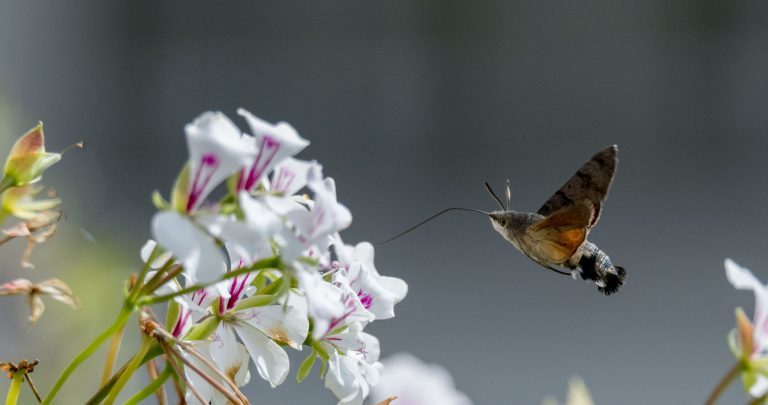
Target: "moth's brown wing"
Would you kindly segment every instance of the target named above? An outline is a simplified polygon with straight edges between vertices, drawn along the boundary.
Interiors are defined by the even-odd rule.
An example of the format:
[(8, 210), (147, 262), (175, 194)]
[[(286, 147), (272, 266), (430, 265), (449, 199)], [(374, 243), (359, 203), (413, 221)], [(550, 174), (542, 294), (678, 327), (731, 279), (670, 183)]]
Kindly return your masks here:
[(553, 264), (561, 264), (565, 262), (575, 253), (585, 240), (595, 214), (595, 206), (588, 200), (583, 200), (556, 211), (528, 228), (526, 232), (533, 243), (532, 247), (535, 251), (534, 255)]
[(550, 197), (538, 211), (539, 215), (548, 216), (558, 210), (582, 200), (588, 200), (593, 204), (595, 212), (589, 227), (594, 226), (599, 218), (601, 205), (608, 192), (613, 179), (618, 160), (617, 159), (618, 147), (614, 145), (602, 150), (596, 154), (579, 169), (554, 195)]

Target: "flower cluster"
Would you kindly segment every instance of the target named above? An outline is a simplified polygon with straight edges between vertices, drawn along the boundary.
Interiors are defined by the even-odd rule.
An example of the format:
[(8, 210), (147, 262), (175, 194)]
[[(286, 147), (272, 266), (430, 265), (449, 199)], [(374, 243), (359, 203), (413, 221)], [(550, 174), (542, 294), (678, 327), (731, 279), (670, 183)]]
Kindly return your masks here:
[[(306, 378), (318, 358), (322, 363), (321, 373), (327, 386), (343, 404), (361, 404), (379, 377), (379, 341), (364, 330), (371, 321), (394, 317), (394, 305), (405, 297), (408, 285), (400, 279), (380, 275), (374, 265), (374, 246), (365, 242), (353, 246), (345, 244), (338, 233), (351, 224), (351, 212), (337, 201), (335, 180), (324, 176), (320, 163), (293, 158), (309, 144), (287, 123), (270, 124), (241, 109), (237, 112), (247, 121), (252, 134), (245, 134), (221, 112), (206, 112), (185, 127), (189, 158), (176, 180), (168, 202), (157, 193), (152, 197), (160, 210), (151, 221), (153, 238), (141, 251), (150, 271), (142, 278), (143, 290), (152, 292), (142, 301), (146, 304), (169, 301), (165, 327), (172, 336), (204, 356), (186, 358), (191, 366), (184, 369), (189, 388), (187, 395), (189, 401), (224, 403), (224, 394), (211, 379), (242, 386), (250, 380), (249, 367), (252, 361), (259, 376), (274, 387), (281, 384), (290, 372), (288, 351), (308, 348), (311, 352), (298, 368), (297, 381)], [(219, 370), (206, 376), (192, 370)]]

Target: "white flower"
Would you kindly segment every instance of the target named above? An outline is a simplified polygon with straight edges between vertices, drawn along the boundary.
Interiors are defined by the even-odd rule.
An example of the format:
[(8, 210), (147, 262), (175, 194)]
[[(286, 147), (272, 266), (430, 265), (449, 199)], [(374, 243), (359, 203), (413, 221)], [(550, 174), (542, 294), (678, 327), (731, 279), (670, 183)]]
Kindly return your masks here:
[(245, 275), (227, 280), (229, 297), (219, 299), (218, 315), (222, 320), (212, 339), (220, 344), (212, 346), (222, 351), (235, 350), (235, 333), (241, 339), (255, 363), (260, 376), (274, 386), (280, 385), (285, 379), (289, 370), (289, 360), (285, 351), (276, 341), (298, 350), (302, 350), (302, 345), (308, 334), (309, 327), (306, 300), (297, 294), (290, 293), (273, 305), (251, 307), (242, 305), (247, 298), (245, 293), (253, 279), (253, 275)]
[(190, 212), (200, 206), (208, 194), (219, 184), (229, 176), (246, 167), (251, 165), (256, 155), (256, 149), (242, 138), (240, 130), (223, 114), (219, 112), (206, 112), (185, 127), (189, 152), (189, 173), (188, 196), (186, 210)]
[(380, 353), (379, 342), (377, 338), (362, 331), (362, 324), (356, 323), (351, 325), (340, 332), (326, 336), (322, 341), (323, 348), (330, 354), (327, 372), (325, 376), (325, 385), (339, 400), (339, 405), (360, 405), (370, 392), (370, 387), (378, 384), (381, 365), (378, 361)]
[[(590, 393), (585, 383), (579, 377), (573, 377), (569, 382), (569, 387), (566, 399), (565, 405), (593, 405), (594, 403)], [(558, 405), (559, 402), (554, 397), (547, 397), (542, 403), (542, 405)]]
[(755, 309), (753, 318), (755, 347), (754, 355), (762, 356), (768, 354), (768, 288), (764, 285), (747, 269), (740, 266), (730, 259), (725, 259), (726, 276), (733, 286), (738, 289), (743, 289), (752, 290), (755, 295)]
[(285, 158), (297, 154), (310, 143), (306, 140), (301, 138), (293, 127), (288, 123), (280, 122), (274, 125), (260, 119), (242, 108), (237, 113), (245, 118), (251, 128), (253, 138), (247, 138), (255, 147), (258, 151), (254, 161), (250, 167), (243, 171), (238, 186), (238, 190), (252, 191), (260, 182), (263, 176), (268, 173)]
[(346, 271), (350, 288), (356, 292), (358, 298), (366, 309), (375, 315), (375, 319), (388, 319), (394, 317), (394, 306), (406, 296), (409, 286), (400, 278), (381, 276), (376, 269), (374, 263), (374, 246), (367, 242), (360, 243), (354, 247), (344, 244), (338, 234), (334, 240), (334, 245), (339, 261), (338, 265)]
[(409, 353), (399, 353), (382, 360), (384, 366), (377, 385), (373, 388), (371, 396), (373, 403), (377, 403), (389, 397), (396, 396), (397, 400), (392, 403), (399, 403), (403, 405), (471, 405), (472, 401), (463, 393), (456, 389), (450, 373), (444, 368), (438, 365), (426, 364)]
[[(741, 358), (749, 365), (742, 373), (746, 381), (754, 381), (749, 386), (749, 393), (754, 397), (760, 397), (768, 392), (768, 377), (764, 376), (768, 368), (766, 362), (768, 354), (768, 287), (764, 285), (747, 269), (740, 266), (730, 259), (725, 259), (726, 276), (735, 288), (751, 290), (755, 293), (755, 310), (751, 326), (739, 307), (737, 318), (738, 331), (734, 330), (729, 336), (729, 345), (736, 356)], [(740, 342), (749, 342), (748, 346)], [(747, 333), (751, 336), (740, 336)]]

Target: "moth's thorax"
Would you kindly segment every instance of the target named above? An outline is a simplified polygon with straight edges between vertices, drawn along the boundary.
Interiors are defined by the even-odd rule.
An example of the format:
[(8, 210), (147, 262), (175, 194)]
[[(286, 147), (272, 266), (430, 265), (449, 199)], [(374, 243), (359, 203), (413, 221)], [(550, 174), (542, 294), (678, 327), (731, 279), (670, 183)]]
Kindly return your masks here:
[(523, 251), (527, 250), (523, 239), (527, 228), (531, 225), (543, 219), (543, 216), (533, 213), (510, 211), (494, 211), (489, 214), (493, 228), (518, 249)]

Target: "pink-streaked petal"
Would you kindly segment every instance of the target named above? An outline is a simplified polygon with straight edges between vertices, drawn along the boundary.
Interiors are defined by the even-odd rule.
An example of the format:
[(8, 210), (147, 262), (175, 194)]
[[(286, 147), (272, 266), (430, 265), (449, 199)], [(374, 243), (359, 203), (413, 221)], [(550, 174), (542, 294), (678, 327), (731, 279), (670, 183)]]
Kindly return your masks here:
[(307, 185), (309, 171), (318, 163), (314, 161), (310, 162), (304, 161), (289, 157), (277, 165), (274, 169), (270, 186), (270, 191), (280, 193), (285, 196), (291, 196)]
[(251, 164), (256, 154), (256, 150), (243, 139), (240, 131), (225, 115), (219, 112), (206, 112), (185, 127), (190, 157), (189, 188), (189, 198), (187, 210), (190, 211), (200, 206), (208, 194), (225, 179)]

